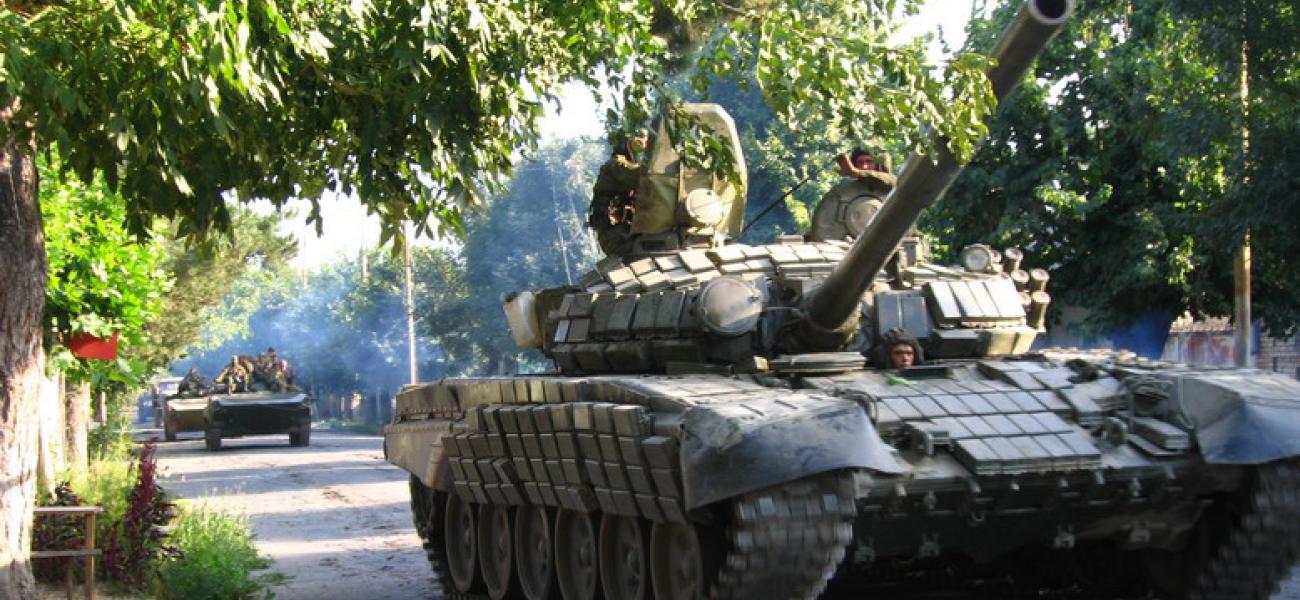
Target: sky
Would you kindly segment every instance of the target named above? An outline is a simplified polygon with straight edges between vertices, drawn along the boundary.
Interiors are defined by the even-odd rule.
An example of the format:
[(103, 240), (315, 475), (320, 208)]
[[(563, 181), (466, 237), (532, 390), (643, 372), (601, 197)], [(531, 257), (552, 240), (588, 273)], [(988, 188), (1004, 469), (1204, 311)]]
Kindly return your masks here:
[[(323, 224), (322, 236), (318, 237), (313, 226), (304, 222), (310, 208), (307, 201), (292, 201), (288, 207), (298, 215), (281, 223), (281, 232), (293, 234), (299, 244), (298, 256), (291, 263), (295, 268), (313, 270), (344, 257), (356, 257), (362, 249), (376, 244), (379, 238), (378, 219), (368, 214), (365, 208), (354, 198), (327, 193), (320, 201)], [(603, 135), (603, 110), (584, 87), (578, 84), (571, 84), (561, 89), (559, 110), (550, 105), (540, 123), (543, 139), (551, 139)], [(986, 4), (980, 0), (926, 0), (918, 15), (904, 24), (899, 33), (898, 39), (905, 40), (931, 32), (941, 33), (949, 48), (960, 48), (965, 38), (964, 28), (973, 6)], [(937, 39), (930, 47), (930, 60), (938, 65), (944, 57)], [(270, 205), (254, 206), (260, 210), (270, 211)]]

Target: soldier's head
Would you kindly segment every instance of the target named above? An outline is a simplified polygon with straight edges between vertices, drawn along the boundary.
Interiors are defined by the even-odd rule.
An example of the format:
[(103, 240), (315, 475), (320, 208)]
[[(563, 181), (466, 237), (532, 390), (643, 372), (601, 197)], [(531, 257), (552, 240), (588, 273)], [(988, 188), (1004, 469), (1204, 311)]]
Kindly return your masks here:
[(890, 350), (890, 355), (891, 367), (895, 369), (909, 368), (915, 363), (915, 353), (913, 347), (907, 343), (900, 342), (894, 345)]
[(622, 156), (630, 160), (634, 160), (636, 156), (647, 148), (649, 144), (649, 131), (643, 128), (630, 132), (622, 131), (614, 133), (611, 137), (611, 143), (613, 147), (612, 156)]
[(849, 162), (852, 162), (854, 169), (866, 171), (881, 171), (881, 173), (888, 173), (893, 170), (893, 160), (883, 148), (873, 146), (864, 148), (859, 145), (849, 156)]
[(911, 367), (924, 361), (923, 351), (917, 339), (901, 327), (890, 330), (882, 335), (876, 355), (876, 364), (879, 368), (894, 369), (902, 369)]
[(857, 169), (867, 171), (881, 171), (885, 170), (881, 161), (872, 153), (863, 148), (859, 147), (853, 150), (850, 156), (851, 164)]

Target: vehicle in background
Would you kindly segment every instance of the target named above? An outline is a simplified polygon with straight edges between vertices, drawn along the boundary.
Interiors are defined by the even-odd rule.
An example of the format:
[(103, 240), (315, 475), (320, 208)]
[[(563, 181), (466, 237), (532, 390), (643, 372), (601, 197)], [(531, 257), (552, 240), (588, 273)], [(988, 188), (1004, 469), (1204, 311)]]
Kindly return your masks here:
[(151, 421), (156, 428), (162, 426), (162, 419), (163, 405), (167, 397), (175, 395), (182, 377), (156, 377), (151, 383), (148, 390), (140, 394), (137, 399), (138, 415), (139, 422), (144, 423)]
[(232, 357), (232, 365), (223, 370), (213, 381), (208, 381), (195, 370), (179, 381), (177, 389), (164, 403), (162, 418), (165, 440), (174, 441), (182, 432), (203, 432), (207, 449), (214, 450), (221, 448), (223, 438), (233, 438), (248, 435), (288, 433), (291, 446), (306, 446), (310, 444), (312, 398), (292, 384), (286, 362), (276, 358), (273, 349), (262, 355)]

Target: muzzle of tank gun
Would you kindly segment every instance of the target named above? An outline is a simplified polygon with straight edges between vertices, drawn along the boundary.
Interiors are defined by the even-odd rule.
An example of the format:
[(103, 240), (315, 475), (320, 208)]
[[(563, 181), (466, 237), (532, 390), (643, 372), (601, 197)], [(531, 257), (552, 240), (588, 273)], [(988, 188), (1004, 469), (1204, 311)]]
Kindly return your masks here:
[[(908, 161), (895, 189), (828, 278), (805, 303), (808, 317), (805, 321), (806, 338), (829, 340), (827, 333), (844, 331), (856, 316), (861, 297), (924, 211), (940, 199), (963, 169), (947, 149), (947, 140), (939, 138), (935, 140), (936, 157), (917, 156)], [(999, 106), (1024, 76), (1032, 63), (1051, 39), (1067, 22), (1074, 9), (1074, 0), (1030, 0), (1024, 5), (1004, 32), (990, 55), (997, 62), (986, 73)]]

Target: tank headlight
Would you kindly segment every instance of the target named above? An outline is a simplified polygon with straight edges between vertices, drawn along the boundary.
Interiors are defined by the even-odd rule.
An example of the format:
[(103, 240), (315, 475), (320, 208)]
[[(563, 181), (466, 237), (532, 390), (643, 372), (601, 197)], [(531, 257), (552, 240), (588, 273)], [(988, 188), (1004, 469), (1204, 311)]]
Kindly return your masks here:
[(689, 224), (696, 227), (715, 227), (720, 224), (726, 215), (725, 207), (720, 196), (710, 189), (700, 188), (691, 191), (686, 197), (682, 204), (682, 208)]
[(698, 297), (696, 309), (701, 322), (706, 329), (718, 335), (731, 336), (741, 335), (753, 330), (759, 321), (764, 305), (762, 292), (752, 284), (736, 277), (721, 277), (708, 282), (702, 289)]
[(989, 246), (981, 244), (977, 244), (965, 247), (960, 254), (960, 260), (963, 267), (969, 272), (982, 273), (992, 272), (996, 259), (994, 252)]

